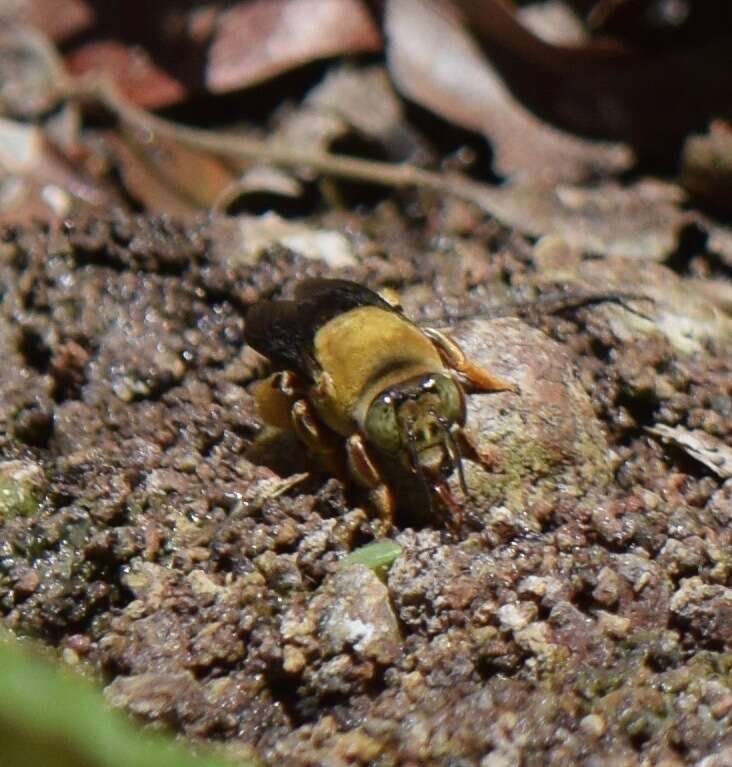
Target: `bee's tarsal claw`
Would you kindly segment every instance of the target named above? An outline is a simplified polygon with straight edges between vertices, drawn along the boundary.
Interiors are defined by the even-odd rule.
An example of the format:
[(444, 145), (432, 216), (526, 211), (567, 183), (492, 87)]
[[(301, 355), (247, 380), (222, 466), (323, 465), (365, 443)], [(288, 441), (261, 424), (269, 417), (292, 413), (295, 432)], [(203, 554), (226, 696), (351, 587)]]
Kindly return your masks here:
[(450, 515), (450, 519), (451, 525), (455, 528), (461, 527), (463, 520), (463, 507), (457, 502), (445, 481), (432, 486), (434, 492), (447, 509)]

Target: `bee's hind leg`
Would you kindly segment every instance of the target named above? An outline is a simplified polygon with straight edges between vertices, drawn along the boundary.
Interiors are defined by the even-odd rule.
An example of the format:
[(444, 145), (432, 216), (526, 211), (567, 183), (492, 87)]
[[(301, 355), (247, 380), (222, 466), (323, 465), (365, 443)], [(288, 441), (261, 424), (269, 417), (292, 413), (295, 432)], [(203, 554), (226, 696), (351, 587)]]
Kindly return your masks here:
[(290, 371), (280, 371), (257, 383), (253, 390), (259, 414), (266, 423), (280, 429), (292, 431), (306, 448), (321, 460), (326, 470), (338, 476), (345, 476), (344, 463), (341, 457), (342, 449), (342, 440), (321, 422), (310, 402), (306, 399), (307, 388), (296, 374)]
[(423, 328), (423, 331), (433, 343), (445, 364), (459, 374), (473, 387), (478, 391), (489, 392), (511, 391), (518, 394), (520, 388), (515, 384), (499, 377), (471, 362), (457, 343), (440, 331), (432, 328)]
[(369, 491), (369, 496), (372, 503), (376, 508), (382, 521), (382, 532), (387, 533), (392, 526), (396, 503), (392, 492), (382, 478), (376, 465), (369, 454), (363, 439), (360, 434), (353, 434), (348, 439), (346, 443), (349, 470), (354, 479)]

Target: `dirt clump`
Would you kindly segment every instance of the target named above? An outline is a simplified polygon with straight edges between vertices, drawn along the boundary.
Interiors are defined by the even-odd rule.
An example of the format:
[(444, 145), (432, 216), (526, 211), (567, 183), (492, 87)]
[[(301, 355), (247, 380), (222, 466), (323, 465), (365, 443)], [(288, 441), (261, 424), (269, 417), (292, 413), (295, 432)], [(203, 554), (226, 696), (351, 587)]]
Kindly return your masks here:
[[(683, 449), (647, 431), (655, 425), (703, 431), (726, 445), (732, 440), (732, 345), (722, 317), (704, 334), (698, 308), (655, 309), (600, 302), (556, 310), (515, 304), (512, 318), (494, 319), (509, 297), (530, 287), (539, 297), (558, 281), (585, 291), (594, 260), (557, 277), (525, 241), (495, 227), (477, 227), (471, 237), (446, 230), (438, 248), (421, 227), (409, 228), (386, 204), (367, 217), (350, 216), (346, 226), (354, 257), (337, 274), (377, 287), (396, 284), (423, 318), (441, 313), (469, 354), (519, 383), (523, 394), (471, 395), (468, 427), (477, 439), (504, 454), (493, 475), (467, 465), (471, 493), (464, 526), (454, 532), (437, 516), (406, 513), (392, 534), (402, 550), (383, 578), (362, 564), (340, 567), (343, 557), (373, 539), (376, 525), (354, 490), (316, 472), (292, 482), (247, 457), (260, 425), (247, 387), (266, 367), (242, 342), (247, 307), (261, 297), (288, 293), (303, 276), (334, 275), (330, 265), (273, 244), (248, 263), (226, 255), (208, 222), (180, 225), (164, 218), (118, 217), (73, 226), (3, 230), (0, 240), (0, 347), (6, 361), (0, 377), (0, 612), (14, 633), (35, 636), (84, 662), (105, 680), (107, 698), (145, 720), (165, 722), (191, 737), (251, 744), (265, 763), (475, 765), (692, 763), (732, 749), (732, 640), (729, 629), (731, 484)], [(642, 291), (624, 264), (606, 262), (614, 290)], [(684, 292), (684, 279), (667, 270), (668, 290)], [(487, 317), (458, 322), (470, 312)]]

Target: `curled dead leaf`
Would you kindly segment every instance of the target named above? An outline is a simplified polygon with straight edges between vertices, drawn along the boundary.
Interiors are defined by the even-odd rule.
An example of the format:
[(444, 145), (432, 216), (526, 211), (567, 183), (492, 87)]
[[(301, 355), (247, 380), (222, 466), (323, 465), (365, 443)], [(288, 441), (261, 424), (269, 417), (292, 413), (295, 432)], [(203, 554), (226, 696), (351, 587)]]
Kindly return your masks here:
[[(410, 127), (406, 119), (403, 107), (383, 66), (367, 67), (342, 66), (329, 74), (309, 93), (305, 101), (306, 106), (317, 111), (321, 115), (332, 114), (363, 136), (379, 142), (389, 156), (401, 160), (425, 154), (424, 143)], [(319, 149), (328, 150), (329, 146), (324, 143)]]
[(145, 50), (139, 47), (126, 45), (114, 40), (101, 40), (89, 42), (67, 56), (67, 65), (72, 74), (78, 76), (89, 73), (103, 73), (112, 78), (125, 96), (135, 103), (145, 107), (155, 108), (169, 105), (180, 101), (188, 93), (183, 83), (157, 65)]
[(562, 131), (543, 122), (518, 101), (493, 63), (483, 53), (453, 7), (437, 0), (389, 0), (385, 20), (389, 70), (397, 86), (405, 95), (460, 126), (483, 133), (493, 146), (495, 171), (507, 176), (518, 173), (554, 179), (575, 180), (598, 174), (619, 172), (629, 167), (633, 160), (631, 150), (617, 143), (588, 140)]
[(184, 215), (191, 213), (198, 209), (211, 207), (239, 175), (216, 157), (208, 153), (189, 148), (177, 141), (136, 131), (127, 131), (121, 134), (109, 131), (103, 137), (105, 151), (109, 153), (118, 169), (128, 193), (149, 210)]
[(342, 269), (355, 266), (358, 262), (351, 242), (342, 232), (317, 228), (285, 219), (271, 211), (261, 216), (242, 215), (237, 217), (215, 219), (212, 224), (212, 250), (228, 260), (253, 266), (262, 255), (276, 245), (295, 251), (304, 258), (323, 261), (332, 269)]
[(208, 90), (218, 93), (249, 86), (272, 77), (301, 64), (321, 58), (378, 50), (382, 45), (379, 32), (361, 0), (251, 0), (236, 3), (220, 16), (217, 25), (217, 31), (211, 45), (205, 77)]
[(3, 23), (2, 11), (0, 9), (0, 114), (15, 118), (31, 120), (48, 113), (56, 107), (61, 99), (64, 78), (63, 65), (55, 49), (42, 34), (33, 28), (17, 23)]
[(600, 255), (619, 256), (660, 262), (676, 251), (683, 231), (690, 226), (695, 226), (706, 232), (709, 239), (708, 247), (716, 251), (722, 261), (732, 264), (732, 230), (694, 211), (683, 209), (684, 193), (678, 186), (648, 179), (629, 186), (610, 181), (588, 187), (566, 184), (557, 184), (537, 179), (529, 179), (509, 184), (486, 195), (491, 212), (502, 221), (529, 235), (538, 237), (551, 233), (560, 234), (572, 248)]
[[(732, 97), (732, 7), (726, 2), (706, 2), (707, 12), (700, 14), (700, 23), (687, 34), (680, 34), (665, 43), (657, 40), (643, 47), (627, 43), (622, 39), (599, 38), (580, 45), (551, 44), (539, 38), (522, 25), (511, 4), (502, 0), (449, 0), (461, 13), (464, 27), (474, 34), (483, 52), (498, 70), (513, 94), (537, 114), (572, 133), (628, 143), (641, 156), (670, 160), (675, 159), (681, 143), (688, 133), (701, 128), (713, 117), (729, 116)], [(651, 1), (648, 5), (676, 5)]]
[(24, 20), (40, 30), (52, 40), (58, 42), (65, 40), (87, 29), (93, 24), (95, 13), (89, 2), (82, 0), (28, 0), (24, 5)]
[(682, 427), (671, 427), (661, 424), (651, 427), (646, 427), (646, 431), (660, 438), (664, 441), (675, 445), (679, 447), (720, 477), (725, 478), (732, 478), (732, 448), (716, 438), (701, 430), (689, 430)]
[(690, 136), (685, 142), (682, 158), (681, 183), (695, 196), (719, 209), (732, 211), (732, 123), (720, 120), (713, 122), (707, 134)]
[(579, 252), (569, 247), (561, 237), (553, 236), (539, 241), (534, 250), (534, 259), (538, 268), (536, 274), (529, 278), (530, 283), (543, 289), (560, 284), (566, 290), (594, 291), (600, 285), (604, 291), (619, 291), (639, 297), (625, 301), (621, 305), (606, 303), (597, 310), (605, 314), (615, 336), (622, 341), (627, 342), (658, 334), (665, 336), (679, 354), (701, 353), (710, 343), (728, 343), (732, 338), (732, 320), (718, 301), (710, 300), (706, 295), (695, 290), (695, 282), (679, 276), (663, 265), (645, 262), (641, 269), (633, 258), (612, 257), (597, 259), (584, 259)]
[(42, 126), (0, 118), (0, 223), (28, 223), (34, 220), (57, 220), (70, 215), (93, 211), (98, 212), (120, 202), (114, 191), (100, 179), (94, 177), (84, 168), (80, 158), (65, 154), (51, 142)]

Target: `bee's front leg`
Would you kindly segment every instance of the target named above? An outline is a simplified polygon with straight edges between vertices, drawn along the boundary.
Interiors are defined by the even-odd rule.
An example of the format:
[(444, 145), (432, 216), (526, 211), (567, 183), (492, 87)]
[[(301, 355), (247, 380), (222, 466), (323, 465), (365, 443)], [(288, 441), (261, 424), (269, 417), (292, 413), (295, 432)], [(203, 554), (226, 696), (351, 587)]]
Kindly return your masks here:
[(459, 374), (478, 391), (489, 392), (511, 391), (515, 393), (520, 393), (519, 387), (515, 384), (499, 377), (471, 362), (457, 343), (440, 331), (430, 328), (423, 328), (423, 332), (432, 341), (444, 363)]
[(372, 459), (361, 435), (353, 433), (346, 442), (349, 469), (354, 480), (369, 490), (370, 499), (378, 511), (382, 522), (384, 533), (388, 532), (392, 526), (396, 503), (392, 492), (382, 478), (376, 465)]
[(487, 471), (494, 471), (500, 463), (500, 460), (495, 453), (491, 452), (479, 451), (463, 428), (457, 428), (452, 433), (452, 437), (458, 444), (462, 457), (480, 465)]
[(463, 522), (464, 515), (462, 506), (456, 501), (447, 483), (443, 481), (437, 483), (432, 486), (432, 490), (442, 503), (449, 513), (449, 524), (453, 531), (458, 531)]

